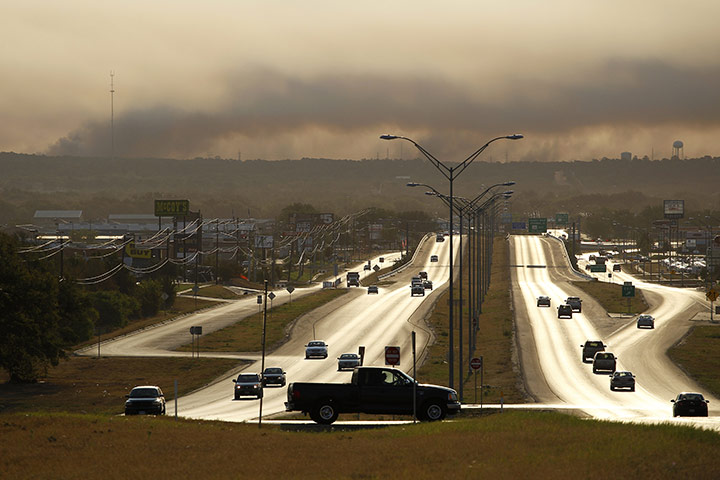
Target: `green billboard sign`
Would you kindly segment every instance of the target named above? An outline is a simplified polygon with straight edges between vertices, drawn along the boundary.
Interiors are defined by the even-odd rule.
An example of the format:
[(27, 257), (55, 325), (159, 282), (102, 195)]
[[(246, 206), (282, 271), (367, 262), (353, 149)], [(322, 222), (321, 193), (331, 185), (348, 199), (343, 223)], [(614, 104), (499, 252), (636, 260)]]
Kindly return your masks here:
[(607, 270), (607, 268), (605, 264), (592, 264), (594, 265), (590, 265), (590, 272), (606, 272)]
[(555, 224), (557, 225), (561, 225), (565, 226), (569, 224), (569, 214), (567, 213), (556, 213), (555, 218)]
[(189, 200), (155, 200), (154, 206), (155, 210), (155, 216), (183, 216), (189, 214)]
[(634, 297), (635, 295), (635, 286), (633, 285), (623, 285), (622, 288), (622, 297)]
[(528, 233), (543, 233), (547, 232), (547, 218), (528, 218)]

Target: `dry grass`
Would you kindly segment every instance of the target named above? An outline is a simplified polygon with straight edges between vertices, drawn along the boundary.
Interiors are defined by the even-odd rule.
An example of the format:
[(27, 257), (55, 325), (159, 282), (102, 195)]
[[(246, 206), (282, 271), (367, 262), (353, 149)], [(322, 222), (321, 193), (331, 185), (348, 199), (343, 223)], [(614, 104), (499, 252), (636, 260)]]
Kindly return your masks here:
[[(202, 335), (200, 349), (205, 352), (253, 352), (260, 351), (262, 347), (262, 313), (256, 313), (233, 325), (206, 335)], [(274, 348), (286, 339), (288, 326), (296, 319), (302, 315), (346, 293), (347, 289), (325, 289), (300, 298), (268, 310), (266, 330), (266, 345), (268, 349)], [(191, 351), (192, 343), (177, 348), (178, 351)]]
[(39, 411), (109, 414), (119, 414), (123, 412), (125, 396), (133, 386), (145, 384), (159, 385), (166, 395), (167, 400), (174, 398), (174, 379), (179, 381), (178, 390), (180, 395), (188, 393), (204, 385), (209, 381), (243, 364), (235, 360), (220, 359), (162, 358), (72, 357), (50, 370), (47, 376), (38, 383), (21, 385), (5, 383), (0, 384), (0, 412)]
[(0, 427), (0, 471), (5, 479), (48, 478), (60, 479), (101, 477), (108, 480), (162, 476), (179, 480), (201, 478), (205, 480), (232, 478), (272, 479), (293, 478), (378, 479), (382, 478), (419, 479), (455, 478), (604, 479), (616, 471), (626, 478), (684, 478), (707, 479), (720, 477), (720, 443), (717, 433), (682, 427), (630, 425), (589, 421), (552, 413), (507, 412), (478, 419), (453, 422), (412, 424), (373, 430), (352, 431), (284, 432), (275, 427), (214, 422), (175, 421), (166, 417), (110, 417), (63, 415), (2, 415)]
[[(484, 364), (484, 385), (492, 385), (484, 391), (484, 403), (499, 403), (501, 394), (506, 403), (518, 403), (524, 401), (526, 395), (517, 387), (520, 383), (518, 372), (513, 369), (512, 354), (513, 328), (513, 314), (510, 308), (510, 281), (508, 244), (503, 237), (498, 237), (494, 243), (493, 261), (490, 287), (482, 307), (479, 323), (475, 356), (482, 355)], [(430, 353), (425, 363), (418, 371), (420, 381), (448, 385), (448, 366), (446, 358), (448, 343), (449, 292), (445, 292), (439, 299), (429, 321), (437, 337), (435, 344), (430, 347)], [(475, 402), (474, 376), (467, 373), (468, 363), (467, 338), (467, 306), (463, 310), (464, 402)], [(465, 268), (464, 288), (463, 297), (467, 305), (468, 292), (467, 268)], [(459, 356), (458, 342), (459, 338), (459, 330), (456, 325), (454, 335), (456, 345), (455, 354), (456, 362)], [(460, 309), (456, 308), (453, 315), (457, 320)], [(456, 365), (455, 371), (456, 377), (460, 374)], [(459, 284), (455, 282), (457, 289)]]
[[(596, 300), (606, 311), (611, 313), (638, 314), (644, 311), (648, 308), (647, 303), (641, 290), (636, 288), (634, 297), (622, 297), (622, 286), (617, 284), (604, 282), (594, 282), (576, 281), (571, 284), (581, 289)], [(628, 308), (628, 298), (630, 298), (630, 304)]]
[(241, 297), (234, 292), (220, 285), (211, 285), (209, 286), (201, 287), (198, 291), (198, 296), (225, 299), (236, 299)]
[(679, 343), (668, 350), (668, 354), (673, 361), (684, 369), (691, 376), (716, 396), (720, 395), (720, 328), (716, 325), (710, 326), (695, 326)]

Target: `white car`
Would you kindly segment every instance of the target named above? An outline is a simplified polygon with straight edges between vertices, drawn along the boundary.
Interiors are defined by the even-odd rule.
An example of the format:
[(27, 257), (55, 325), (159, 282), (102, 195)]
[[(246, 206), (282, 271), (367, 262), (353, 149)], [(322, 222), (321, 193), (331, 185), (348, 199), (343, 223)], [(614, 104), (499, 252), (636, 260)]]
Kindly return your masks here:
[(651, 315), (645, 314), (641, 314), (637, 319), (637, 328), (647, 328), (654, 329), (654, 323), (655, 319)]
[(359, 355), (354, 353), (345, 353), (337, 358), (338, 362), (338, 370), (353, 369), (356, 367), (361, 365), (361, 359)]
[(305, 346), (306, 348), (305, 357), (306, 359), (314, 357), (318, 357), (327, 358), (328, 354), (328, 345), (326, 345), (324, 341), (319, 340), (315, 340), (310, 342)]

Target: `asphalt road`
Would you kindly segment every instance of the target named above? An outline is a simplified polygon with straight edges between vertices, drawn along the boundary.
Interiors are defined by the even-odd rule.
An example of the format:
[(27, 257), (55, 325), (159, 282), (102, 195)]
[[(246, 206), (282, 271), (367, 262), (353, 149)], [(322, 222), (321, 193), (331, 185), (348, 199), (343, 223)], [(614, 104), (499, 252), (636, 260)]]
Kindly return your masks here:
[[(338, 372), (336, 358), (343, 353), (357, 352), (360, 345), (365, 346), (365, 365), (384, 365), (384, 347), (389, 345), (400, 346), (401, 352), (400, 369), (412, 374), (411, 331), (415, 330), (418, 359), (422, 358), (433, 334), (426, 329), (424, 319), (438, 295), (446, 288), (449, 270), (449, 242), (436, 242), (433, 236), (421, 245), (411, 266), (379, 283), (379, 294), (368, 295), (366, 288), (351, 287), (348, 294), (302, 317), (293, 325), (289, 340), (276, 350), (266, 355), (265, 367), (282, 367), (287, 373), (287, 381), (349, 382), (351, 371)], [(204, 334), (234, 323), (258, 311), (255, 294), (246, 299), (241, 299), (146, 330), (101, 344), (101, 354), (107, 356), (166, 356), (191, 355), (171, 350), (190, 341), (189, 327), (202, 324)], [(238, 375), (238, 370), (216, 379), (204, 388), (178, 399), (178, 415), (190, 418), (229, 421), (255, 421), (259, 414), (259, 400), (245, 397), (234, 401), (232, 379)], [(264, 390), (263, 417), (284, 411), (286, 388), (268, 387)], [(204, 353), (200, 356), (244, 359), (254, 362), (241, 370), (245, 372), (261, 372), (260, 355), (256, 352)], [(428, 279), (432, 280), (434, 288), (423, 297), (410, 295), (410, 278), (422, 270), (428, 272)], [(329, 346), (328, 359), (305, 359), (305, 344), (312, 339), (324, 340)], [(272, 303), (277, 305), (288, 300), (288, 293), (281, 289)], [(293, 299), (315, 291), (318, 287), (294, 290)], [(89, 355), (97, 354), (96, 347), (90, 347), (79, 353)], [(384, 255), (386, 264), (400, 255)], [(432, 254), (439, 256), (439, 262), (429, 262)], [(168, 404), (168, 413), (174, 412), (174, 404)], [(360, 265), (361, 278), (368, 274)], [(376, 256), (370, 263), (380, 265)]]
[[(571, 270), (560, 242), (553, 238), (534, 236), (511, 236), (510, 240), (514, 304), (518, 334), (517, 338), (527, 389), (539, 403), (551, 404), (556, 408), (578, 409), (591, 417), (618, 421), (687, 423), (720, 430), (720, 418), (711, 418), (720, 413), (720, 401), (706, 392), (669, 360), (665, 352), (686, 333), (697, 313), (703, 308), (699, 292), (644, 283), (626, 274), (617, 272), (612, 278), (618, 283), (629, 281), (645, 291), (650, 307), (647, 312), (656, 318), (655, 330), (636, 329), (635, 316), (609, 316), (599, 305), (568, 281), (583, 278)], [(581, 361), (581, 345), (587, 340), (602, 340), (618, 358), (618, 370), (627, 370), (636, 375), (636, 391), (610, 391), (608, 374), (593, 374), (592, 365)], [(673, 418), (671, 400), (681, 391), (702, 392), (710, 402), (709, 418)], [(572, 319), (558, 319), (556, 307), (569, 295), (581, 296), (583, 308), (582, 314), (574, 313)], [(553, 301), (550, 308), (535, 306), (538, 295), (549, 295)]]

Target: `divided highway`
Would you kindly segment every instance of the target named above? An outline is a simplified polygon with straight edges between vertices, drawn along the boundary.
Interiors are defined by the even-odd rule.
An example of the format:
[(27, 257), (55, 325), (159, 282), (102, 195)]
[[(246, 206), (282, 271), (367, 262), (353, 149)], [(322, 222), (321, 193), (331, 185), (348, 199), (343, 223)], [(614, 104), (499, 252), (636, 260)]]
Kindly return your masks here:
[[(580, 275), (571, 271), (560, 242), (553, 238), (533, 236), (511, 236), (511, 268), (521, 362), (529, 392), (540, 402), (580, 410), (595, 418), (640, 422), (671, 421), (689, 423), (720, 430), (720, 419), (711, 417), (720, 413), (720, 400), (709, 395), (669, 360), (664, 352), (686, 333), (692, 319), (701, 307), (696, 292), (642, 283), (626, 274), (616, 275), (617, 282), (629, 280), (646, 291), (651, 307), (648, 312), (656, 318), (655, 330), (636, 329), (634, 317), (613, 318), (607, 315), (599, 305), (568, 281), (581, 279)], [(587, 340), (602, 340), (618, 358), (618, 370), (630, 370), (636, 375), (636, 392), (610, 391), (608, 374), (593, 374), (591, 364), (581, 362), (581, 346)], [(671, 399), (682, 390), (702, 392), (710, 401), (710, 418), (673, 418)], [(571, 294), (583, 298), (583, 313), (574, 313), (572, 319), (558, 319), (556, 307)], [(536, 307), (536, 298), (546, 294), (553, 300), (550, 308)]]
[[(365, 346), (365, 365), (384, 365), (384, 346), (396, 345), (401, 347), (400, 369), (412, 373), (411, 331), (417, 331), (418, 359), (422, 358), (432, 335), (424, 326), (424, 318), (430, 309), (434, 300), (446, 287), (449, 269), (449, 242), (435, 242), (434, 237), (422, 243), (411, 266), (381, 282), (378, 295), (368, 295), (366, 288), (351, 287), (348, 294), (301, 318), (293, 327), (289, 340), (277, 349), (266, 355), (265, 366), (281, 367), (286, 371), (288, 381), (349, 382), (351, 371), (338, 372), (336, 358), (343, 353), (357, 352), (360, 345)], [(171, 350), (190, 341), (189, 328), (194, 325), (202, 325), (205, 334), (236, 322), (258, 310), (254, 295), (156, 327), (102, 344), (101, 353), (106, 356), (166, 356), (191, 355)], [(233, 400), (233, 380), (240, 371), (260, 372), (260, 354), (244, 352), (209, 353), (201, 352), (201, 356), (244, 359), (253, 362), (246, 367), (215, 380), (208, 386), (178, 399), (179, 416), (200, 419), (231, 421), (246, 421), (257, 419), (259, 412), (258, 400), (252, 398)], [(267, 387), (264, 392), (262, 417), (284, 411), (286, 388)], [(426, 271), (435, 288), (422, 297), (410, 295), (410, 278), (421, 270)], [(330, 346), (328, 359), (304, 359), (305, 345), (311, 339), (323, 340)], [(287, 301), (287, 292), (275, 290), (274, 306)], [(293, 292), (294, 299), (319, 287), (307, 289), (298, 289)], [(79, 353), (93, 356), (96, 351), (91, 346)], [(386, 264), (396, 259), (396, 255), (384, 255)], [(438, 255), (438, 262), (430, 262), (431, 255)], [(376, 257), (371, 264), (379, 263)], [(365, 274), (360, 264), (361, 276)]]

